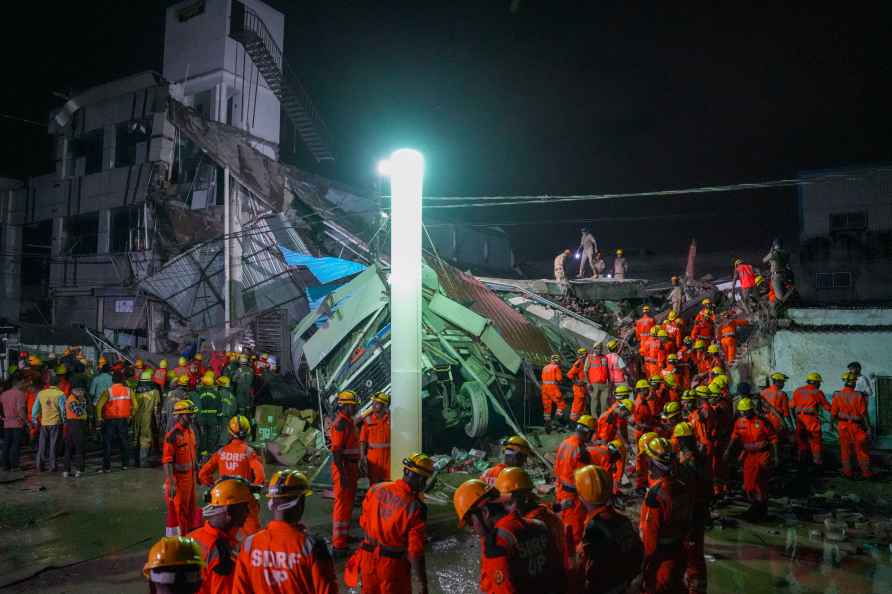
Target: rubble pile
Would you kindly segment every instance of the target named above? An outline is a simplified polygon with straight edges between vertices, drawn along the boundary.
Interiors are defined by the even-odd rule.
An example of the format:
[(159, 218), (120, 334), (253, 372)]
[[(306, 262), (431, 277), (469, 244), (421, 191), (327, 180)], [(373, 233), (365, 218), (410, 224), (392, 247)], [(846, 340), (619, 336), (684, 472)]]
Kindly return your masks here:
[(255, 414), (256, 432), (256, 439), (253, 443), (263, 452), (266, 460), (288, 466), (304, 463), (316, 465), (328, 454), (323, 433), (315, 425), (317, 415), (316, 411), (309, 409), (288, 409), (275, 405), (259, 405)]

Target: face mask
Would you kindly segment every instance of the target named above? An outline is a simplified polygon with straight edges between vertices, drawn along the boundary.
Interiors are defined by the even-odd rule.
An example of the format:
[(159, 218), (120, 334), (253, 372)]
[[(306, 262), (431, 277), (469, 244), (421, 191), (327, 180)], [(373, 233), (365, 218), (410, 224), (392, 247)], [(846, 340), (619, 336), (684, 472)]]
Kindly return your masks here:
[(267, 504), (268, 508), (271, 512), (280, 511), (285, 511), (294, 507), (300, 502), (300, 498), (296, 498), (286, 503), (283, 503), (276, 505), (275, 500), (268, 500)]

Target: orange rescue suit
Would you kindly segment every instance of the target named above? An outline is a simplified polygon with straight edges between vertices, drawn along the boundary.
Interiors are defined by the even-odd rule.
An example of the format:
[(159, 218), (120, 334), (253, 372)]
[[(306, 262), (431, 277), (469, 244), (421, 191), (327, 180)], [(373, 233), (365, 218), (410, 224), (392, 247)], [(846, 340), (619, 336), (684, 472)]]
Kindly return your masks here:
[(492, 534), (484, 539), (481, 560), (481, 589), (488, 594), (539, 594), (543, 592), (562, 594), (566, 592), (564, 565), (558, 545), (553, 540), (548, 528), (543, 522), (522, 517), (515, 513), (508, 513), (497, 521)]
[(260, 531), (247, 537), (242, 546), (237, 560), (232, 594), (337, 594), (338, 588), (332, 559), (324, 540), (309, 534), (303, 526), (294, 526), (283, 521), (272, 520)]
[(851, 387), (847, 386), (833, 394), (831, 408), (831, 415), (837, 422), (837, 428), (839, 437), (842, 473), (848, 477), (852, 477), (851, 456), (854, 452), (863, 477), (868, 478), (872, 476), (870, 465), (867, 403), (863, 394)]
[(777, 435), (772, 424), (765, 419), (760, 417), (747, 418), (742, 416), (736, 420), (731, 439), (740, 443), (742, 447), (741, 459), (743, 464), (743, 490), (751, 501), (762, 502), (767, 501), (767, 491), (771, 458), (772, 444), (778, 443)]
[(508, 467), (506, 463), (501, 463), (496, 465), (489, 468), (482, 473), (481, 478), (485, 483), (491, 487), (495, 487), (496, 481), (499, 475), (504, 469)]
[(725, 356), (725, 359), (729, 365), (735, 360), (737, 351), (737, 345), (736, 332), (738, 327), (749, 325), (746, 320), (738, 319), (728, 321), (719, 328), (720, 344)]
[(202, 585), (197, 594), (230, 594), (232, 590), (236, 561), (239, 545), (235, 536), (218, 529), (205, 522), (203, 526), (188, 534), (192, 538), (199, 544), (205, 564), (201, 571), (202, 579)]
[(779, 436), (783, 434), (785, 430), (783, 419), (789, 418), (790, 414), (790, 410), (789, 399), (786, 393), (775, 385), (771, 385), (760, 392), (761, 399), (771, 406), (766, 406), (765, 417), (772, 425)]
[(819, 409), (823, 409), (829, 412), (831, 407), (822, 391), (814, 386), (808, 384), (794, 390), (791, 406), (796, 415), (796, 441), (800, 462), (802, 461), (805, 453), (810, 449), (815, 464), (822, 464), (822, 430)]
[(576, 421), (588, 407), (588, 394), (586, 386), (586, 376), (584, 369), (585, 359), (579, 358), (573, 364), (567, 374), (567, 378), (572, 381), (573, 398), (570, 415), (570, 421)]
[(566, 407), (560, 388), (559, 383), (563, 378), (560, 367), (557, 363), (551, 362), (542, 369), (541, 376), (542, 383), (541, 390), (541, 395), (544, 412), (544, 418), (547, 423), (551, 420), (553, 407), (557, 407), (557, 415), (562, 416)]
[(661, 477), (655, 481), (648, 491), (642, 504), (639, 526), (645, 556), (641, 592), (645, 594), (660, 592), (672, 593), (684, 591), (683, 578), (685, 567), (684, 541), (689, 531), (693, 510), (693, 495), (691, 488), (673, 477)]
[[(173, 476), (165, 484), (167, 507), (167, 527), (166, 531), (168, 535), (186, 535), (200, 524), (195, 492), (196, 482), (196, 438), (192, 429), (178, 422), (172, 430), (165, 435), (162, 453), (162, 464), (171, 464), (173, 468)], [(170, 497), (170, 480), (174, 481), (175, 495)]]
[(374, 484), (388, 480), (390, 476), (390, 438), (391, 428), (389, 412), (378, 413), (372, 412), (364, 418), (361, 426), (359, 440), (361, 444), (366, 444), (366, 452), (367, 472), (370, 484)]
[(410, 559), (423, 557), (427, 511), (426, 507), (419, 497), (403, 479), (397, 481), (378, 483), (370, 488), (363, 502), (360, 525), (366, 535), (357, 553), (362, 581), (362, 594), (412, 594)]
[[(358, 464), (360, 453), (358, 430), (352, 418), (342, 411), (338, 411), (337, 415), (330, 428), (330, 440), (333, 457), (331, 469), (334, 497), (334, 502), (332, 512), (332, 522), (333, 528), (332, 547), (336, 549), (345, 549), (348, 545), (349, 534), (353, 505), (357, 490), (358, 472)], [(336, 455), (340, 455), (341, 463), (340, 468), (336, 460)]]
[[(202, 485), (213, 485), (215, 472), (218, 476), (233, 476), (240, 477), (255, 485), (264, 485), (266, 481), (263, 464), (258, 454), (245, 441), (238, 439), (232, 439), (229, 443), (218, 450), (211, 457), (201, 468), (199, 472), (199, 480)], [(255, 500), (249, 507), (250, 513), (242, 529), (245, 535), (252, 534), (260, 529), (259, 506)]]
[(575, 484), (575, 470), (591, 463), (586, 444), (578, 434), (574, 433), (565, 439), (558, 448), (555, 460), (554, 471), (556, 478), (556, 498), (562, 521), (569, 532), (570, 541), (572, 545), (569, 550), (575, 550), (576, 546), (580, 541), (584, 527), (585, 513), (584, 507), (577, 495)]

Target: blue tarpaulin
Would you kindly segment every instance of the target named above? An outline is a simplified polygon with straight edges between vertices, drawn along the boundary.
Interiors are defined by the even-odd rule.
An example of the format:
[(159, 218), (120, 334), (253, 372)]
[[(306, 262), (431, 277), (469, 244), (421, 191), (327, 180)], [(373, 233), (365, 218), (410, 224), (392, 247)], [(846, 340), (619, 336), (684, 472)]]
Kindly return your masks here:
[(315, 257), (292, 251), (280, 244), (279, 248), (286, 263), (290, 266), (304, 266), (324, 285), (343, 278), (357, 274), (366, 269), (365, 265), (356, 262), (334, 257)]

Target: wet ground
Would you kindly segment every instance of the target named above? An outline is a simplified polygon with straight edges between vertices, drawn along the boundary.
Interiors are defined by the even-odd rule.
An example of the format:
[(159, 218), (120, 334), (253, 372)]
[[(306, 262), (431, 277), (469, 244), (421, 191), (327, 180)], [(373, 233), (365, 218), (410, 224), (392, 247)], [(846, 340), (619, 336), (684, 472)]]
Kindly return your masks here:
[[(59, 473), (0, 475), (0, 589), (5, 592), (84, 593), (109, 592), (125, 594), (146, 592), (140, 571), (149, 545), (164, 533), (160, 468), (97, 473), (91, 471), (77, 479), (65, 479)], [(772, 501), (771, 518), (756, 525), (743, 520), (743, 505), (732, 505), (719, 510), (721, 518), (707, 536), (710, 593), (762, 592), (859, 594), (892, 592), (892, 524), (881, 524), (889, 519), (884, 493), (892, 499), (891, 480), (855, 484), (827, 477), (792, 476), (774, 489), (791, 498)], [(457, 530), (451, 506), (431, 504), (428, 564), (432, 593), (463, 594), (477, 592), (477, 540)], [(318, 534), (329, 535), (331, 502), (316, 495), (310, 499), (305, 523)], [(831, 541), (822, 514), (835, 511), (848, 521), (843, 541)], [(861, 518), (850, 514), (869, 511)]]

